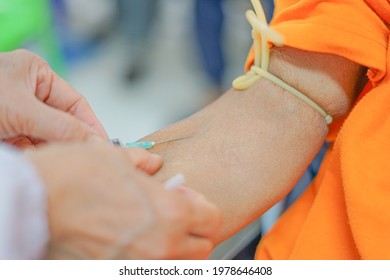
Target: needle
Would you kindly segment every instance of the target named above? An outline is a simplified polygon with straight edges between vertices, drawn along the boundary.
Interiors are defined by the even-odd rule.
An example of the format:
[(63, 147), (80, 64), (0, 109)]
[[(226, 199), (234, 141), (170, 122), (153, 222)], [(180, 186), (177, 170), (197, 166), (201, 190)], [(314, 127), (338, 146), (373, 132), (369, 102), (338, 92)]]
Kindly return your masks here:
[(164, 143), (176, 141), (188, 138), (191, 136), (185, 136), (187, 137), (172, 138), (174, 139), (165, 140), (157, 142), (149, 141), (136, 142), (130, 143), (126, 143), (125, 145), (126, 147), (130, 147), (135, 148), (133, 147), (138, 147), (146, 149), (149, 149), (155, 146), (155, 145)]

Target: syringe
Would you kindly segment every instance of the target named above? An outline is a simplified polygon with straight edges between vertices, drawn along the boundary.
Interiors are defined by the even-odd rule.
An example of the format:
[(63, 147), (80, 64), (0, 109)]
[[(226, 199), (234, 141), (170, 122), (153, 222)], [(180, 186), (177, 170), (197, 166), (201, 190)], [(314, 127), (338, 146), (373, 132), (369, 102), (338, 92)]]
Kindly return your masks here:
[(149, 141), (142, 141), (130, 143), (125, 143), (124, 145), (120, 139), (110, 139), (110, 141), (112, 144), (124, 147), (135, 148), (137, 147), (145, 149), (150, 149), (155, 146), (155, 145), (169, 142), (176, 141), (188, 138), (191, 136), (185, 136), (187, 137), (183, 137), (166, 140), (157, 142)]

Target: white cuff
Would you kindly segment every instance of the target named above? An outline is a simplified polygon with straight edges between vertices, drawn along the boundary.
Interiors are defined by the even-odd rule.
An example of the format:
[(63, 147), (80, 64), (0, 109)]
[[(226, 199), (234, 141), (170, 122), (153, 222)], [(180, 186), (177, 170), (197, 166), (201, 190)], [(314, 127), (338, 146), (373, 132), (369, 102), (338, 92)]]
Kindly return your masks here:
[(0, 144), (0, 259), (39, 259), (44, 256), (49, 235), (46, 207), (46, 195), (41, 181), (32, 164), (24, 157), (20, 153), (6, 145)]

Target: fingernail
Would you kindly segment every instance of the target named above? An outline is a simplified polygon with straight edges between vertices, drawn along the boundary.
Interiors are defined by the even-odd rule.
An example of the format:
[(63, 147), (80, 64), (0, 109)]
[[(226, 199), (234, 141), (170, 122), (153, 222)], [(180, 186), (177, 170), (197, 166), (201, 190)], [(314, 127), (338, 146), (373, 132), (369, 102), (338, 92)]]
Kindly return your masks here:
[(165, 189), (169, 190), (178, 188), (180, 186), (184, 185), (186, 182), (185, 178), (183, 174), (179, 173), (171, 178), (165, 182), (164, 187), (165, 185)]
[(106, 141), (102, 138), (94, 134), (95, 135), (92, 135), (89, 137), (87, 142), (90, 143), (105, 143)]

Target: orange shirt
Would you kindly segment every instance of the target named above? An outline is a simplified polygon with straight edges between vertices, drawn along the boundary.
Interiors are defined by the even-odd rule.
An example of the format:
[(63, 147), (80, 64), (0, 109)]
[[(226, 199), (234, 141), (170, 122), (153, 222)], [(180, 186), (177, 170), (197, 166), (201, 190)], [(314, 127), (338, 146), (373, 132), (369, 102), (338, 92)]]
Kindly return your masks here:
[(390, 259), (390, 80), (389, 76), (390, 66), (389, 38), (390, 6), (389, 0), (276, 0), (276, 10), (271, 26), (285, 37), (284, 45), (304, 50), (339, 55), (369, 68), (368, 75), (374, 86), (356, 104), (340, 128), (330, 128), (336, 137), (333, 147), (328, 152), (317, 176), (312, 184), (290, 209), (283, 215), (267, 235), (263, 237), (256, 253), (256, 259)]

